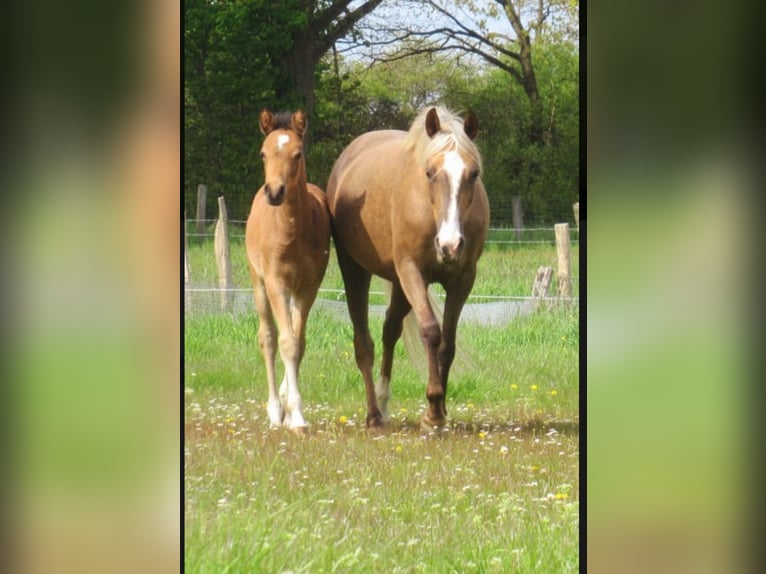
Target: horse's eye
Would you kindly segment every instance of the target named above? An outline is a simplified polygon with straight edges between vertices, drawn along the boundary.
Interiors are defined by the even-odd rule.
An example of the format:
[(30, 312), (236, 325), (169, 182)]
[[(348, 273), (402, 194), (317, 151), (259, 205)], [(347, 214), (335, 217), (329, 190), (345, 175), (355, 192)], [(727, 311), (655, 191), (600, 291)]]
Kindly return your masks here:
[(479, 175), (479, 169), (477, 168), (473, 168), (469, 173), (469, 179), (473, 180), (477, 178)]
[(300, 151), (295, 152), (292, 157), (296, 160), (301, 158), (302, 156), (302, 151), (298, 150)]
[(432, 168), (430, 168), (426, 170), (426, 175), (430, 181), (431, 178), (432, 179), (435, 173), (435, 170)]
[(262, 150), (259, 155), (260, 155), (261, 159), (265, 159), (265, 154)]

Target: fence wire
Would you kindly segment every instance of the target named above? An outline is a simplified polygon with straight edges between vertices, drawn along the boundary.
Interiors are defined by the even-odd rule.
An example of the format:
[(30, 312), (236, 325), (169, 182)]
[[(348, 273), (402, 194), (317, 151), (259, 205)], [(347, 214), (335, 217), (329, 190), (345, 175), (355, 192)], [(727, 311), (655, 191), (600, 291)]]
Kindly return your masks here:
[[(477, 324), (488, 326), (503, 326), (521, 316), (529, 315), (541, 307), (547, 307), (553, 305), (579, 305), (579, 298), (538, 297), (501, 297), (478, 296), (470, 297), (461, 314), (460, 323)], [(223, 313), (234, 315), (255, 314), (255, 308), (252, 289), (232, 289), (224, 290), (211, 286), (198, 286), (185, 289), (185, 316), (190, 318)], [(342, 290), (330, 289), (320, 289), (319, 296), (315, 302), (312, 313), (319, 312), (340, 322), (350, 323), (346, 304)], [(371, 317), (384, 318), (387, 304), (369, 304), (369, 313)], [(443, 296), (433, 293), (436, 300), (443, 304)], [(385, 295), (381, 292), (371, 292), (372, 296), (379, 298)]]

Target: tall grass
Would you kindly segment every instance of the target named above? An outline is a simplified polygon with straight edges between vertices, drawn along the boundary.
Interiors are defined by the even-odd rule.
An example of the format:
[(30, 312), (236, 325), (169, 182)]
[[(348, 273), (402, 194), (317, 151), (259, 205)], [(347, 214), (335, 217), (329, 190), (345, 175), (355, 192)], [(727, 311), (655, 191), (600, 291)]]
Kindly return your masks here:
[[(188, 572), (326, 573), (499, 572), (567, 573), (578, 570), (578, 458), (578, 308), (570, 304), (551, 304), (500, 327), (463, 324), (458, 337), (471, 362), (454, 366), (448, 391), (449, 431), (437, 437), (421, 433), (418, 422), (426, 404), (424, 378), (406, 357), (401, 342), (396, 349), (389, 407), (392, 420), (387, 432), (367, 433), (364, 387), (355, 364), (351, 323), (317, 306), (309, 317), (306, 354), (301, 370), (301, 388), (309, 430), (304, 438), (268, 429), (265, 372), (257, 343), (256, 315), (188, 315), (185, 326), (185, 565)], [(537, 266), (556, 264), (553, 244), (488, 245), (480, 264), (475, 294), (528, 295)], [(214, 265), (207, 263), (212, 246), (190, 246), (193, 275), (209, 273), (211, 284), (215, 282)], [(242, 244), (232, 246), (236, 282), (249, 283)], [(324, 287), (343, 288), (333, 254)], [(382, 319), (372, 316), (370, 324), (379, 357)]]

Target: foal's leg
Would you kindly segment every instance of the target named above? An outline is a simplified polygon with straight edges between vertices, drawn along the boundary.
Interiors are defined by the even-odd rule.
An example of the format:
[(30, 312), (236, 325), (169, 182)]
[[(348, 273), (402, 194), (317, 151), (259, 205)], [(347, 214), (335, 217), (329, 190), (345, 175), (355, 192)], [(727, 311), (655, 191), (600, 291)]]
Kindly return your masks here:
[[(296, 306), (295, 302), (291, 297), (289, 306), (290, 312), (290, 316), (293, 327), (293, 332), (297, 334), (299, 341), (298, 372), (299, 370), (305, 348), (305, 334), (301, 335), (301, 324), (305, 325), (305, 321), (301, 319), (301, 312), (300, 307)], [(279, 387), (279, 396), (283, 406), (287, 404), (287, 373), (285, 372), (281, 383)]]
[(356, 362), (364, 381), (367, 399), (367, 416), (366, 421), (368, 427), (379, 427), (383, 425), (383, 419), (377, 403), (372, 375), (372, 368), (374, 360), (374, 345), (369, 332), (368, 319), (368, 311), (369, 289), (371, 278), (370, 273), (353, 261), (347, 253), (336, 244), (336, 251), (345, 287), (348, 308), (354, 331), (354, 345)]
[(270, 304), (265, 290), (265, 286), (261, 278), (252, 273), (256, 307), (259, 317), (259, 324), (258, 337), (260, 349), (265, 363), (269, 395), (267, 410), (269, 417), (272, 426), (281, 426), (284, 415), (284, 410), (278, 395), (275, 378), (276, 330)]
[(383, 344), (383, 352), (379, 379), (375, 388), (375, 392), (383, 421), (387, 423), (390, 417), (387, 411), (387, 407), (390, 395), (390, 386), (393, 357), (395, 345), (402, 333), (402, 321), (409, 311), (411, 307), (402, 290), (401, 286), (397, 280), (392, 286), (390, 302), (387, 310), (382, 334)]
[(437, 354), (441, 339), (441, 329), (428, 299), (427, 286), (420, 271), (414, 262), (405, 261), (398, 264), (397, 271), (402, 289), (411, 304), (418, 321), (421, 336), (427, 355), (428, 373), (427, 398), (429, 402), (429, 408), (423, 416), (421, 424), (426, 428), (436, 428), (443, 427), (446, 423), (446, 412), (444, 408), (444, 402), (445, 390), (440, 379), (437, 358)]
[(284, 406), (286, 412), (283, 424), (291, 430), (305, 431), (306, 424), (302, 414), (302, 403), (298, 388), (298, 365), (300, 357), (300, 344), (299, 339), (293, 328), (291, 314), (291, 294), (281, 286), (278, 280), (271, 281), (267, 279), (266, 286), (273, 312), (279, 327), (279, 348), (285, 370), (286, 394)]
[[(286, 375), (280, 388), (280, 396), (289, 411), (285, 419), (289, 419), (288, 426), (294, 427), (290, 405), (302, 405), (299, 386), (300, 380), (300, 367), (305, 353), (306, 337), (306, 326), (309, 313), (318, 292), (313, 293), (292, 299), (290, 310), (293, 332), (296, 334), (298, 342), (298, 353), (296, 371), (296, 384), (291, 388)], [(300, 420), (304, 420), (302, 416), (299, 412)]]

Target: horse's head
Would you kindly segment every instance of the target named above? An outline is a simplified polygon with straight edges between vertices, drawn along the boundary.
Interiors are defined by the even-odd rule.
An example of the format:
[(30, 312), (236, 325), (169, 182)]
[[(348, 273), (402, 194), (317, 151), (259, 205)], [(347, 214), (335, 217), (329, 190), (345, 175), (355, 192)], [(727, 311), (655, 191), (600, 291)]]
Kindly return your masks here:
[(431, 108), (425, 118), (425, 132), (431, 140), (427, 149), (433, 150), (427, 156), (425, 169), (437, 231), (434, 241), (438, 259), (447, 263), (459, 262), (466, 241), (463, 235), (463, 224), (474, 198), (474, 190), (480, 177), (481, 161), (478, 152), (472, 142), (478, 133), (478, 121), (476, 115), (470, 111), (466, 117), (462, 126), (444, 126), (447, 130), (454, 127), (462, 132), (443, 131), (436, 108)]
[(305, 162), (303, 158), (303, 138), (307, 125), (307, 118), (302, 111), (298, 110), (291, 115), (287, 114), (279, 114), (275, 117), (270, 111), (263, 109), (260, 114), (259, 121), (261, 132), (266, 136), (262, 145), (260, 155), (264, 162), (265, 180), (264, 190), (269, 203), (274, 206), (281, 205), (284, 201), (288, 189), (295, 189), (301, 178), (305, 181)]

